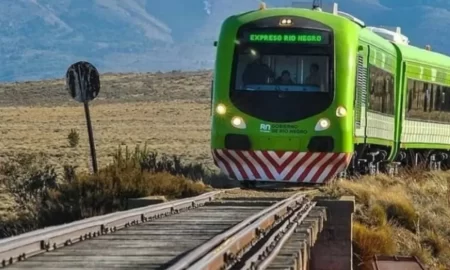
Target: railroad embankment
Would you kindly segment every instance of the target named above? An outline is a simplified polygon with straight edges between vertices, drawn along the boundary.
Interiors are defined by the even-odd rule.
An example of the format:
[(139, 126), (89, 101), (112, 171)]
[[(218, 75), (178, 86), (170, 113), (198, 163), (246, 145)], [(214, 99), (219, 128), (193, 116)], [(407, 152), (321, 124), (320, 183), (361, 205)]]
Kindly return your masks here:
[[(118, 150), (110, 165), (101, 169), (98, 176), (91, 176), (84, 173), (78, 173), (70, 166), (55, 168), (47, 164), (46, 156), (30, 155), (22, 155), (0, 164), (0, 237), (2, 238), (47, 226), (59, 224), (129, 208), (129, 199), (163, 194), (168, 200), (201, 194), (212, 188), (204, 183), (210, 184), (224, 179), (215, 178), (201, 165), (185, 164), (176, 157), (164, 158), (141, 149), (131, 152)], [(375, 254), (392, 255), (415, 255), (424, 263), (434, 269), (450, 269), (450, 228), (447, 224), (450, 220), (450, 173), (419, 170), (412, 172), (402, 172), (398, 177), (390, 177), (382, 175), (351, 180), (342, 180), (328, 186), (315, 189), (304, 189), (312, 195), (322, 195), (339, 197), (349, 195), (355, 196), (356, 200), (353, 229), (353, 248), (356, 254), (355, 260), (360, 262), (369, 261)], [(281, 191), (274, 190), (258, 191), (235, 190), (236, 196), (258, 196), (264, 193), (270, 196), (289, 196), (299, 189)]]

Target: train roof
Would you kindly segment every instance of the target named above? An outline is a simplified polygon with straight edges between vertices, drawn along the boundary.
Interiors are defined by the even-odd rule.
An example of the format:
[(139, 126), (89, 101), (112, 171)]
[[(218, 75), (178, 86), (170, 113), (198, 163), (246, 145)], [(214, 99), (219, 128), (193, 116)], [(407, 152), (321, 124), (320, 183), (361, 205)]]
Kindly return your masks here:
[[(395, 45), (401, 53), (403, 60), (420, 63), (431, 66), (438, 66), (450, 70), (450, 56), (440, 53), (431, 51), (408, 44), (409, 42), (408, 38), (400, 33), (401, 32), (396, 33), (392, 31), (388, 31), (387, 29), (371, 27), (360, 26), (360, 38), (365, 41), (389, 52), (395, 50)], [(383, 33), (375, 33), (373, 29), (377, 30), (377, 32), (381, 32), (386, 29), (386, 33), (390, 32), (390, 36)], [(400, 41), (402, 42), (395, 42)]]
[(272, 16), (297, 16), (301, 15), (313, 18), (313, 17), (326, 20), (352, 22), (346, 18), (341, 16), (337, 16), (333, 14), (328, 12), (324, 12), (315, 10), (302, 8), (282, 7), (272, 7), (265, 9), (257, 9), (244, 12), (238, 13), (227, 18), (237, 18), (246, 17), (249, 15), (253, 15), (250, 17), (248, 17), (248, 20), (252, 20)]
[(446, 69), (450, 70), (450, 56), (436, 52), (430, 51), (417, 47), (409, 45), (395, 44), (399, 49), (402, 54), (402, 58), (407, 61), (422, 63), (427, 65), (434, 66), (439, 66)]
[(390, 41), (382, 37), (370, 30), (366, 28), (361, 28), (360, 35), (361, 40), (362, 40), (370, 44), (374, 44), (381, 49), (383, 49), (388, 52), (396, 53), (395, 48)]
[[(408, 61), (421, 63), (432, 66), (438, 66), (450, 70), (450, 56), (436, 52), (426, 50), (412, 45), (408, 45), (409, 41), (407, 37), (399, 33), (386, 31), (386, 33), (381, 32), (388, 29), (368, 27), (362, 21), (352, 15), (337, 10), (337, 4), (335, 4), (335, 10), (332, 12), (323, 12), (305, 8), (281, 7), (262, 8), (242, 13), (230, 17), (240, 17), (252, 14), (253, 16), (247, 17), (247, 20), (252, 20), (263, 17), (275, 15), (306, 15), (309, 17), (314, 17), (324, 19), (331, 23), (347, 21), (359, 26), (360, 30), (360, 39), (368, 43), (373, 44), (387, 52), (395, 53), (395, 45), (401, 53), (404, 60)], [(401, 40), (403, 42), (397, 42), (393, 39)]]
[(264, 3), (263, 5), (258, 8), (256, 6), (255, 9), (235, 14), (230, 16), (226, 18), (223, 24), (235, 23), (242, 24), (251, 21), (256, 20), (267, 17), (276, 16), (304, 16), (311, 19), (316, 19), (322, 22), (331, 26), (338, 24), (342, 27), (346, 24), (350, 25), (354, 25), (360, 23), (364, 23), (357, 19), (352, 21), (353, 17), (350, 15), (340, 11), (335, 10), (334, 12), (323, 11), (320, 9), (314, 9), (302, 7), (266, 7)]

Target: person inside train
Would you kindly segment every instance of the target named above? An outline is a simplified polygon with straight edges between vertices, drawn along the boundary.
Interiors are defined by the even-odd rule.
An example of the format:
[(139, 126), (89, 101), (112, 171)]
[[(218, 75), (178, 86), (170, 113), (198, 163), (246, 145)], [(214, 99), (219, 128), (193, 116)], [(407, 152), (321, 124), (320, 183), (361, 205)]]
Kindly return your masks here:
[(271, 80), (275, 77), (275, 73), (271, 70), (269, 66), (265, 64), (262, 60), (262, 57), (258, 57), (258, 58), (247, 65), (243, 73), (242, 78), (244, 85), (255, 84), (265, 84), (270, 83), (270, 79)]
[(275, 84), (294, 84), (294, 82), (291, 78), (290, 76), (290, 72), (287, 70), (283, 70), (280, 76), (275, 80)]
[(310, 67), (310, 72), (309, 76), (305, 79), (305, 84), (312, 85), (321, 86), (321, 77), (319, 71), (319, 65), (315, 63), (313, 63)]

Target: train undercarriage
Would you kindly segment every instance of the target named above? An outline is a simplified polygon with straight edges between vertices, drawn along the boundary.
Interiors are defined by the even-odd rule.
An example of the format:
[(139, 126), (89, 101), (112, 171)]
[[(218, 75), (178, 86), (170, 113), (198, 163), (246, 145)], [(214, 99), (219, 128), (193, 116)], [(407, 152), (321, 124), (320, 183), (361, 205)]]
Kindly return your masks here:
[(381, 173), (391, 175), (395, 175), (399, 172), (399, 168), (406, 169), (418, 168), (426, 170), (448, 170), (450, 167), (450, 151), (433, 149), (400, 149), (396, 157), (392, 162), (388, 160), (390, 148), (384, 146), (363, 144), (355, 146), (355, 151), (350, 164), (346, 170), (339, 175), (344, 178), (349, 177), (355, 177), (365, 175), (373, 175)]

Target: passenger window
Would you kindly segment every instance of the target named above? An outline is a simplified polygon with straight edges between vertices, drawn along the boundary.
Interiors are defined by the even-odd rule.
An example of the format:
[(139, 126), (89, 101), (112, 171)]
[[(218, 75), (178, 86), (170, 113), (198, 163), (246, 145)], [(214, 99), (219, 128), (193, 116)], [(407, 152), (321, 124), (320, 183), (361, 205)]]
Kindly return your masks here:
[(449, 123), (450, 121), (450, 88), (441, 85), (418, 81), (412, 79), (408, 79), (407, 90), (407, 99), (405, 111), (406, 119), (410, 120), (414, 120)]
[(389, 115), (394, 115), (395, 94), (394, 83), (394, 75), (384, 70), (373, 65), (370, 65), (369, 69), (370, 75), (370, 92), (369, 111), (381, 113)]

